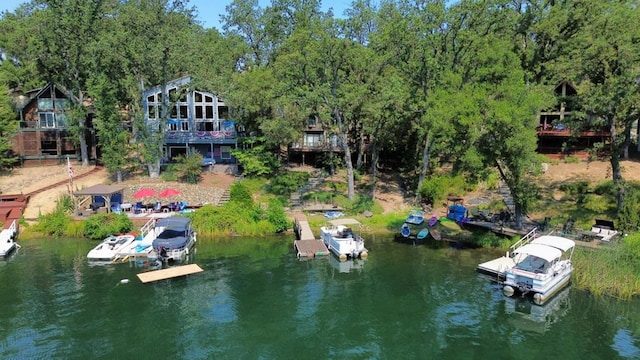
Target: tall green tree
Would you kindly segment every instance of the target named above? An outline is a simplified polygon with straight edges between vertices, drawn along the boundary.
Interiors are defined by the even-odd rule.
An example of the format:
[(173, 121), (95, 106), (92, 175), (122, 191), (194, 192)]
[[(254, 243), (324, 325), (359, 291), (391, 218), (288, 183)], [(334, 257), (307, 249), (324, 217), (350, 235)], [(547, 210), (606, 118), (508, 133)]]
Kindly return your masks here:
[(631, 141), (631, 126), (639, 120), (640, 88), (637, 83), (640, 78), (640, 30), (636, 25), (640, 20), (637, 0), (612, 1), (583, 0), (577, 3), (575, 9), (584, 14), (586, 18), (581, 32), (573, 38), (568, 51), (561, 64), (576, 84), (584, 114), (583, 120), (593, 125), (601, 125), (611, 132), (610, 157), (613, 181), (617, 190), (617, 206), (618, 212), (622, 207), (627, 186), (623, 177), (620, 161)]
[(12, 151), (12, 140), (18, 128), (17, 114), (14, 108), (11, 96), (9, 92), (9, 88), (0, 75), (0, 169), (6, 169), (10, 167), (15, 163), (17, 159), (15, 155)]
[(94, 99), (96, 116), (94, 123), (100, 143), (102, 152), (102, 162), (108, 170), (110, 174), (115, 174), (117, 182), (121, 182), (123, 178), (123, 169), (130, 161), (131, 150), (129, 144), (130, 133), (125, 129), (123, 125), (126, 121), (126, 114), (122, 109), (122, 105), (119, 100), (118, 96), (119, 86), (119, 82), (111, 81), (105, 74), (101, 74), (94, 77), (89, 83), (89, 91)]

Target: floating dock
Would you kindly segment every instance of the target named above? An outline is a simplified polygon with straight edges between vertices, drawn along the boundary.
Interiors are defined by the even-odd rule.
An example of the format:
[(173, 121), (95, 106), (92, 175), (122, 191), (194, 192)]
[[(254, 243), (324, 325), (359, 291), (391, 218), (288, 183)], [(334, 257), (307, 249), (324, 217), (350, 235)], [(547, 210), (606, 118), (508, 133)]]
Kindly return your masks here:
[(294, 249), (298, 257), (317, 257), (329, 255), (329, 251), (328, 249), (322, 240), (317, 240), (314, 235), (308, 223), (305, 215), (301, 213), (296, 213), (294, 216), (295, 222), (294, 231), (298, 240), (294, 241)]
[(145, 272), (137, 274), (137, 277), (143, 282), (141, 283), (146, 283), (188, 275), (201, 272), (204, 270), (196, 264), (190, 264), (188, 265), (178, 266), (165, 269)]
[(499, 258), (482, 263), (477, 266), (477, 271), (489, 275), (496, 277), (499, 279), (504, 279), (504, 271), (516, 265), (513, 259), (509, 257), (504, 256)]

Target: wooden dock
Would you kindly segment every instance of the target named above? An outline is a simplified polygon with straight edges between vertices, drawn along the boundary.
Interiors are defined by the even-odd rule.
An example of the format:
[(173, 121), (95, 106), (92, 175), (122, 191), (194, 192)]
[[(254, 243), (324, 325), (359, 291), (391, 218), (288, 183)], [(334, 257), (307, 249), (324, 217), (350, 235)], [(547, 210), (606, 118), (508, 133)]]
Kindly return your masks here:
[(329, 255), (329, 251), (323, 241), (316, 239), (308, 223), (305, 215), (301, 213), (295, 213), (294, 216), (295, 221), (294, 230), (298, 240), (294, 241), (294, 249), (298, 257), (317, 257)]
[(498, 258), (482, 263), (477, 266), (477, 271), (485, 274), (490, 275), (499, 279), (504, 279), (504, 271), (516, 265), (513, 259), (509, 257), (504, 256), (499, 258)]
[(312, 240), (296, 240), (294, 243), (294, 248), (296, 251), (298, 257), (320, 257), (329, 255), (329, 251), (323, 241), (314, 239)]
[(204, 271), (196, 264), (190, 264), (188, 265), (178, 266), (165, 269), (145, 272), (137, 274), (137, 277), (144, 283), (167, 279), (198, 273)]

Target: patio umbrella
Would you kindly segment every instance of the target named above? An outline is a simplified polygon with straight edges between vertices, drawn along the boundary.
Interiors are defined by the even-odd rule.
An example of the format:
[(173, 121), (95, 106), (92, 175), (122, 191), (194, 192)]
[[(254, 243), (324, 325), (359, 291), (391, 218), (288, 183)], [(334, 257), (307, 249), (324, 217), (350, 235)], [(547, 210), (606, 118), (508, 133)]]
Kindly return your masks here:
[(141, 188), (140, 190), (133, 194), (133, 198), (140, 199), (152, 196), (156, 194), (156, 192), (154, 189), (148, 188)]
[(159, 194), (159, 197), (170, 197), (179, 195), (182, 193), (178, 190), (173, 188), (168, 188), (164, 190)]

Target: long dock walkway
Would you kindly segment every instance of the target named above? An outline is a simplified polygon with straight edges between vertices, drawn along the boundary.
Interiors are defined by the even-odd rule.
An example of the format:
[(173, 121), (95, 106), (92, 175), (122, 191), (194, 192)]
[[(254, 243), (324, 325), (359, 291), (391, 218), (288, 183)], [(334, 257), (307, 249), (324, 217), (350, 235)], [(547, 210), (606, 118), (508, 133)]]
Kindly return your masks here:
[(329, 255), (329, 251), (323, 241), (316, 239), (309, 225), (305, 215), (302, 213), (294, 213), (295, 224), (294, 227), (294, 231), (298, 240), (294, 240), (294, 249), (298, 257), (317, 257)]

